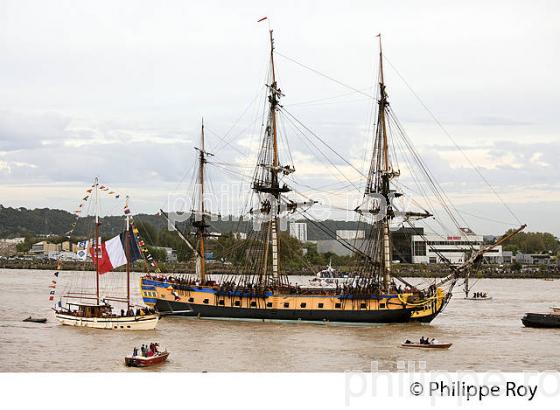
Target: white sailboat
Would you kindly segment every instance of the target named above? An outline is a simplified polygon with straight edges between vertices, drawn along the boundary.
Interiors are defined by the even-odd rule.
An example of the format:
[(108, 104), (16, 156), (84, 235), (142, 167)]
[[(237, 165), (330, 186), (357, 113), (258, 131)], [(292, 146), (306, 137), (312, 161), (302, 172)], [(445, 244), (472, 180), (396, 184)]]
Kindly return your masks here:
[[(96, 211), (95, 216), (95, 236), (90, 251), (95, 266), (96, 284), (96, 291), (94, 295), (81, 291), (77, 291), (61, 295), (67, 302), (63, 305), (61, 300), (55, 310), (55, 317), (62, 325), (100, 329), (123, 330), (153, 330), (158, 323), (159, 315), (153, 310), (148, 308), (136, 307), (131, 303), (130, 286), (130, 268), (135, 256), (141, 255), (135, 237), (131, 230), (130, 217), (127, 204), (125, 204), (126, 224), (126, 231), (104, 243), (100, 239), (99, 196), (99, 183), (97, 177), (92, 187), (92, 194), (95, 198)], [(100, 275), (122, 265), (126, 265), (126, 274), (127, 292), (126, 297), (100, 297)], [(126, 303), (126, 309), (121, 309), (120, 314), (108, 302)], [(68, 300), (78, 300), (72, 303)]]

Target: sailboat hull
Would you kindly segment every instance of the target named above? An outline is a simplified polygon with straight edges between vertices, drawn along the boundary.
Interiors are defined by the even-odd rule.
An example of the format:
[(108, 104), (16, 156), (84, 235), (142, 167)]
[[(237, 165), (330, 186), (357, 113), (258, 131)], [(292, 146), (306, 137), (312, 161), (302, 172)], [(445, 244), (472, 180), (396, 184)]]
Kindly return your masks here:
[(60, 324), (69, 326), (113, 330), (154, 330), (159, 320), (159, 315), (154, 315), (115, 317), (82, 317), (56, 312), (55, 316)]

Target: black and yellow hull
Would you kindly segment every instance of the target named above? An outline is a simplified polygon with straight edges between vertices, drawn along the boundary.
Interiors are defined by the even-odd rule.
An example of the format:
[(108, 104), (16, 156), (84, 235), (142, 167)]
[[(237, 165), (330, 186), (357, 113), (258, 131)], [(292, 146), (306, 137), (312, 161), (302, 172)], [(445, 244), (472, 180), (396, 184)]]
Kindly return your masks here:
[(143, 278), (141, 282), (144, 301), (147, 305), (155, 307), (160, 313), (165, 314), (242, 320), (334, 322), (349, 323), (387, 323), (430, 322), (439, 314), (445, 305), (445, 295), (440, 288), (434, 296), (418, 299), (417, 295), (409, 294), (387, 294), (356, 299), (349, 296), (339, 295), (278, 294), (270, 292), (264, 295), (255, 295), (238, 292), (223, 292), (213, 287), (178, 284), (165, 281)]
[(158, 301), (155, 306), (158, 311), (187, 316), (195, 316), (203, 318), (213, 318), (247, 320), (273, 321), (277, 320), (282, 321), (342, 322), (353, 323), (403, 323), (409, 321), (412, 313), (411, 309), (394, 309), (377, 311), (359, 310), (335, 310), (313, 309), (291, 309), (226, 307), (213, 305), (202, 305), (171, 301)]

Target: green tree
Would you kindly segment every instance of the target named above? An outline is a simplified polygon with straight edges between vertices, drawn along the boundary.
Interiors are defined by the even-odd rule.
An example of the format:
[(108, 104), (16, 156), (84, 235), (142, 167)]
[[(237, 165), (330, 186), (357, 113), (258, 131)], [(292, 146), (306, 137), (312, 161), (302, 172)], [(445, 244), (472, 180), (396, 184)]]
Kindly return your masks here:
[(146, 244), (147, 245), (156, 245), (158, 242), (158, 234), (155, 228), (150, 223), (142, 221), (136, 221), (136, 227), (138, 228), (140, 235)]
[(165, 262), (167, 258), (166, 252), (164, 249), (160, 249), (152, 246), (147, 246), (148, 250), (154, 259), (159, 262)]
[(175, 231), (170, 231), (164, 228), (158, 232), (158, 245), (160, 246), (169, 247), (175, 250), (177, 254), (177, 258), (179, 262), (185, 262), (191, 259), (193, 255), (192, 251), (184, 241), (179, 237)]
[(27, 235), (26, 234), (24, 242), (21, 243), (16, 245), (16, 248), (17, 252), (28, 253), (31, 248), (33, 244), (34, 243), (38, 242), (34, 237)]
[[(526, 253), (549, 253), (556, 254), (560, 249), (560, 242), (553, 234), (546, 232), (521, 232), (509, 239), (504, 244), (504, 250), (512, 251), (515, 253), (519, 252)], [(506, 235), (512, 232), (512, 230), (506, 231)]]
[(279, 252), (280, 260), (283, 269), (291, 270), (292, 269), (299, 269), (307, 267), (304, 257), (302, 243), (297, 239), (291, 236), (286, 232), (280, 232), (278, 236), (279, 242)]
[(305, 260), (310, 264), (315, 266), (319, 266), (326, 265), (327, 262), (332, 255), (322, 254), (318, 253), (317, 248), (317, 244), (311, 243), (307, 243), (302, 246), (307, 251), (305, 255)]

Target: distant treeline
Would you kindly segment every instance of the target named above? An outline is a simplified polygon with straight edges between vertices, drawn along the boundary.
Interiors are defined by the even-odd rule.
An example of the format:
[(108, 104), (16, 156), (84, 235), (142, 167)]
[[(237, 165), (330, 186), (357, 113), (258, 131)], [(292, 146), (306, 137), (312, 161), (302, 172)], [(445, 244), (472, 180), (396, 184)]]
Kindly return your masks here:
[[(0, 204), (0, 238), (27, 237), (26, 244), (18, 248), (22, 251), (27, 250), (32, 242), (40, 240), (46, 235), (60, 236), (60, 239), (49, 237), (49, 241), (62, 241), (68, 232), (72, 230), (72, 239), (86, 239), (93, 236), (94, 228), (94, 218), (90, 216), (76, 219), (75, 215), (67, 211), (47, 208), (35, 209), (4, 207)], [(175, 233), (168, 230), (166, 221), (161, 215), (139, 214), (134, 216), (134, 220), (141, 231), (147, 244), (154, 246), (166, 246), (177, 250), (179, 260), (187, 260), (191, 255), (191, 251), (178, 237)], [(521, 232), (503, 244), (505, 250), (527, 253), (549, 253), (556, 256), (560, 251), (560, 242), (553, 234), (544, 232)], [(333, 239), (337, 230), (370, 229), (369, 225), (352, 221), (325, 220), (319, 223), (307, 221), (307, 235), (309, 240), (318, 240)], [(251, 221), (243, 220), (233, 220), (230, 216), (211, 222), (209, 230), (223, 234), (239, 232), (249, 232), (251, 228)], [(124, 218), (120, 216), (109, 216), (101, 218), (100, 232), (102, 237), (109, 238), (122, 232), (125, 226)], [(312, 264), (324, 264), (332, 257), (334, 263), (346, 263), (345, 258), (332, 255), (318, 256), (311, 245), (299, 245), (294, 242), (290, 245), (296, 248), (297, 253), (304, 246), (309, 254), (305, 259)], [(180, 230), (186, 230), (186, 222), (177, 224)], [(220, 254), (219, 248), (215, 253)], [(229, 244), (219, 243), (225, 246)], [(240, 253), (237, 257), (243, 257)]]
[(514, 254), (518, 252), (527, 253), (550, 253), (553, 255), (557, 255), (560, 250), (560, 241), (553, 234), (545, 232), (521, 232), (505, 242), (504, 247), (505, 250), (513, 251)]
[[(479, 279), (481, 278), (504, 279), (510, 278), (515, 279), (531, 279), (560, 278), (560, 266), (541, 266), (528, 269), (517, 269), (513, 266), (500, 267), (493, 265), (487, 265), (471, 273), (471, 278)], [(395, 275), (405, 278), (415, 277), (428, 279), (445, 277), (450, 273), (449, 269), (442, 265), (419, 265), (404, 264), (395, 266)], [(19, 269), (58, 270), (58, 262), (51, 260), (14, 260), (0, 259), (0, 269)], [(160, 267), (163, 273), (195, 273), (194, 263), (184, 263), (161, 263)], [(81, 271), (94, 271), (95, 269), (91, 262), (64, 262), (60, 270)], [(237, 269), (218, 263), (214, 263), (207, 266), (208, 274), (232, 274)], [(291, 269), (285, 272), (289, 275), (316, 275), (315, 271)], [(133, 271), (147, 272), (144, 262), (137, 261), (133, 267)], [(124, 271), (122, 267), (116, 271)], [(341, 271), (347, 271), (343, 266)]]
[[(29, 209), (22, 207), (18, 208), (4, 207), (0, 204), (0, 238), (53, 235), (64, 235), (72, 229), (72, 236), (83, 237), (91, 236), (94, 225), (94, 220), (92, 216), (76, 219), (75, 215), (64, 210), (44, 208)], [(308, 238), (311, 240), (332, 239), (337, 230), (347, 230), (364, 229), (365, 224), (352, 221), (346, 221), (324, 220), (320, 224), (311, 222), (307, 223)], [(210, 221), (210, 230), (221, 233), (236, 232), (248, 232), (251, 228), (251, 221), (241, 219), (237, 219), (227, 216), (215, 221)], [(101, 236), (113, 236), (119, 233), (124, 229), (125, 224), (123, 216), (109, 216), (101, 218)], [(162, 216), (155, 214), (136, 214), (134, 219), (138, 225), (145, 224), (151, 225), (156, 232), (167, 229), (167, 222)], [(186, 224), (183, 222), (178, 224), (179, 228), (184, 228)], [(72, 226), (76, 221), (76, 227)]]

